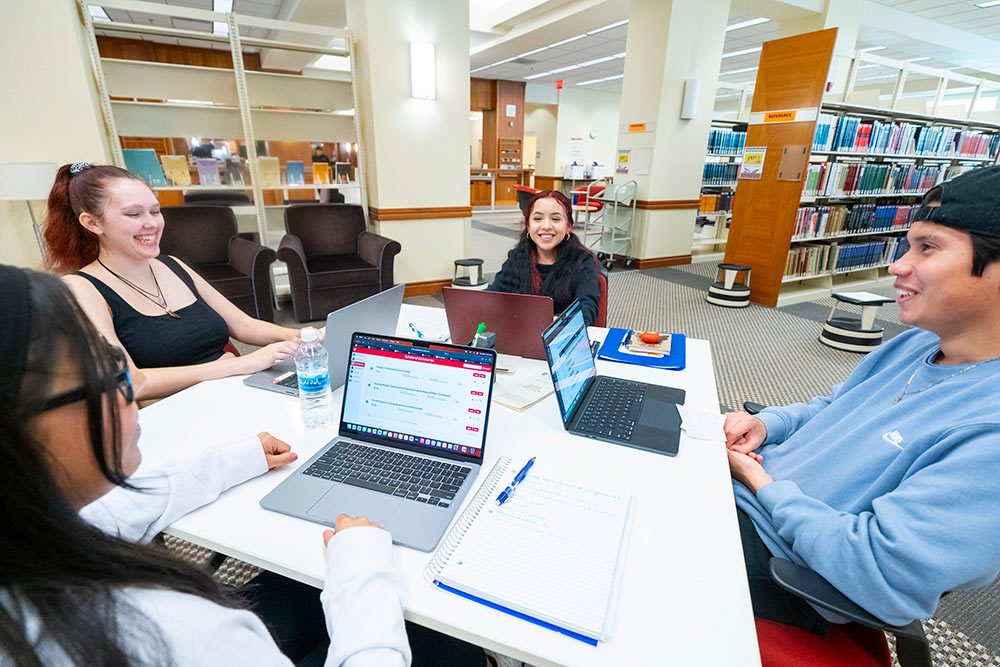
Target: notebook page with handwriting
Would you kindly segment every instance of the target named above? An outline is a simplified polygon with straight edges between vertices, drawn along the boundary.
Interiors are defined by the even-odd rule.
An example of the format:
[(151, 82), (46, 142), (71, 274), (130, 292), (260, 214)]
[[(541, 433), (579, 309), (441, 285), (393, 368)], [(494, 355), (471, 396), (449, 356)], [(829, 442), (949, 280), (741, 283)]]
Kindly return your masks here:
[(540, 474), (529, 474), (506, 503), (497, 507), (494, 494), (484, 504), (443, 562), (433, 578), (437, 584), (480, 599), (487, 604), (543, 624), (598, 640), (606, 636), (625, 552), (623, 543), (630, 517), (631, 497), (623, 493), (601, 490)]

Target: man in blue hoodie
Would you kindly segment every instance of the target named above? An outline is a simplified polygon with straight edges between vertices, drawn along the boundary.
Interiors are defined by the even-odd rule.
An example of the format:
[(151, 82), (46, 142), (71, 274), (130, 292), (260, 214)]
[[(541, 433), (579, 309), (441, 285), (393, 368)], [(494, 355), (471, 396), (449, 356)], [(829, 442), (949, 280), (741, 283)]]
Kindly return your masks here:
[(755, 615), (822, 633), (824, 619), (812, 607), (769, 582), (765, 562), (773, 554), (813, 569), (854, 602), (887, 623), (900, 625), (933, 615), (941, 595), (947, 591), (989, 585), (1000, 569), (1000, 166), (971, 171), (928, 192), (908, 234), (909, 250), (888, 269), (895, 278), (901, 321), (916, 327), (893, 338), (863, 359), (843, 383), (834, 387), (830, 396), (763, 411), (754, 417), (742, 412), (726, 415), (725, 432)]

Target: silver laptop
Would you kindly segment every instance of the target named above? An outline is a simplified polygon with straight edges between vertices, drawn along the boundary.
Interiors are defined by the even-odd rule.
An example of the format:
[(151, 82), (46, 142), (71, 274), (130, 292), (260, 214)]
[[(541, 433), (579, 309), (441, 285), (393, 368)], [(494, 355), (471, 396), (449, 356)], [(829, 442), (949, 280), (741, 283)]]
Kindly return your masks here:
[(343, 396), (339, 435), (261, 500), (262, 508), (333, 526), (339, 513), (366, 517), (389, 531), (395, 543), (425, 551), (433, 550), (477, 477), (483, 460), (496, 357), (494, 350), (356, 332), (349, 346), (349, 369)]
[[(324, 343), (328, 353), (328, 368), (331, 392), (345, 383), (349, 345), (352, 332), (365, 331), (382, 334), (391, 334), (395, 332), (405, 286), (401, 284), (330, 313), (327, 318)], [(247, 377), (243, 381), (245, 385), (293, 396), (298, 396), (298, 384), (294, 361), (285, 361)]]

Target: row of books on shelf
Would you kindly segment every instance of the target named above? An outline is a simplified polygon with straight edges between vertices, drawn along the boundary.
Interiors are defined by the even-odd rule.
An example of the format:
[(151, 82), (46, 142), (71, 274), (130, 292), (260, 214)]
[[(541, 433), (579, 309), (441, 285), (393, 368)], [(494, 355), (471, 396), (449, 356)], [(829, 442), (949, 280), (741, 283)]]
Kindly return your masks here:
[(921, 194), (937, 184), (950, 179), (973, 168), (963, 165), (896, 163), (892, 164), (864, 162), (825, 162), (809, 164), (803, 191), (804, 196), (894, 195), (899, 194)]
[[(192, 185), (192, 180), (189, 159), (186, 155), (163, 155), (158, 158), (154, 149), (123, 149), (126, 169), (142, 178), (150, 187), (181, 186)], [(250, 181), (247, 160), (239, 156), (228, 156), (223, 161), (213, 157), (194, 159), (199, 184), (203, 186), (224, 185), (247, 186)], [(315, 161), (312, 165), (312, 184), (350, 183), (350, 165), (346, 163), (331, 164)], [(279, 158), (264, 156), (258, 158), (262, 187), (282, 187), (281, 168)], [(305, 164), (301, 161), (287, 161), (285, 171), (285, 185), (305, 185)], [(223, 172), (227, 180), (223, 184)]]
[(808, 239), (827, 236), (906, 230), (911, 226), (919, 205), (893, 205), (855, 204), (851, 206), (844, 205), (824, 206), (803, 206), (798, 209), (792, 240)]
[(824, 275), (834, 272), (843, 272), (873, 267), (885, 266), (893, 262), (903, 254), (907, 246), (905, 240), (900, 237), (887, 237), (856, 243), (847, 243), (811, 244), (793, 247), (789, 252), (784, 273), (786, 277), (798, 277), (805, 278)]
[(982, 158), (995, 159), (1000, 148), (1000, 133), (988, 133), (945, 126), (928, 126), (905, 121), (887, 121), (821, 113), (817, 120), (813, 146), (813, 151), (827, 151), (927, 156), (931, 157)]
[(718, 194), (702, 194), (700, 197), (699, 212), (702, 214), (707, 214), (723, 212), (730, 212), (732, 209), (733, 201), (735, 197), (735, 193), (722, 193)]
[(705, 163), (703, 173), (703, 183), (710, 185), (726, 185), (735, 183), (740, 165), (732, 162), (716, 162), (714, 163)]
[(708, 143), (708, 153), (714, 155), (741, 155), (745, 144), (746, 132), (740, 132), (729, 129), (712, 128), (710, 132)]

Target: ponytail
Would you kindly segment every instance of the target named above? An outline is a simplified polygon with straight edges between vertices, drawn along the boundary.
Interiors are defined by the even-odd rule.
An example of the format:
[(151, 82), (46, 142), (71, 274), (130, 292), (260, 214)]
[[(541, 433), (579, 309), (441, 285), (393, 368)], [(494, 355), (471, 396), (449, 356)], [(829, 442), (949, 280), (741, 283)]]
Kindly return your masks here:
[(79, 221), (79, 214), (86, 212), (98, 218), (102, 215), (107, 195), (107, 186), (113, 179), (124, 178), (145, 182), (137, 176), (121, 168), (109, 165), (89, 165), (85, 163), (76, 163), (60, 166), (49, 195), (45, 222), (44, 237), (47, 249), (46, 268), (55, 273), (64, 274), (74, 272), (98, 258), (99, 246), (97, 236), (82, 226)]

